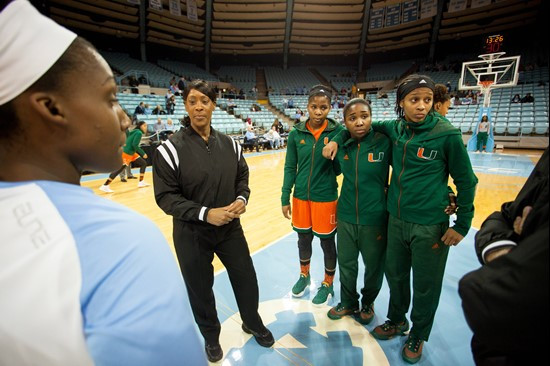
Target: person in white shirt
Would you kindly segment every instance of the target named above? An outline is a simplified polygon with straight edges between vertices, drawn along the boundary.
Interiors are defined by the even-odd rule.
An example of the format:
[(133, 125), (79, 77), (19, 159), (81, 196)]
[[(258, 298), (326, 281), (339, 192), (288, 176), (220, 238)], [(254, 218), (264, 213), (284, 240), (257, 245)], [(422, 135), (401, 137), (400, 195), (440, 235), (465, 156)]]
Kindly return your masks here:
[[(42, 15), (26, 0), (0, 2), (0, 78), (3, 83), (0, 89), (0, 160), (2, 164), (0, 181), (0, 365), (206, 365), (206, 359), (189, 304), (189, 298), (176, 261), (161, 231), (147, 218), (119, 204), (95, 195), (92, 190), (80, 186), (82, 171), (108, 172), (122, 166), (122, 150), (130, 120), (117, 101), (117, 84), (109, 65), (90, 43)], [(72, 88), (77, 78), (86, 88)]]

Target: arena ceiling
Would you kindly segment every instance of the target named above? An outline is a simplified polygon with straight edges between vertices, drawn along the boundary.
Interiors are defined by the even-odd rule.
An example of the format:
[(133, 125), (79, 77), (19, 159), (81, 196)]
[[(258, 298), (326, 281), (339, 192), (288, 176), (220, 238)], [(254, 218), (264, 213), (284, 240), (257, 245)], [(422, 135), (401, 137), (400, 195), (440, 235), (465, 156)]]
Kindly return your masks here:
[(277, 54), (292, 55), (362, 55), (424, 45), (428, 49), (436, 42), (491, 34), (523, 27), (536, 22), (543, 0), (288, 0), (48, 0), (41, 0), (42, 7), (54, 20), (68, 27), (123, 38), (133, 39), (206, 54), (261, 55)]

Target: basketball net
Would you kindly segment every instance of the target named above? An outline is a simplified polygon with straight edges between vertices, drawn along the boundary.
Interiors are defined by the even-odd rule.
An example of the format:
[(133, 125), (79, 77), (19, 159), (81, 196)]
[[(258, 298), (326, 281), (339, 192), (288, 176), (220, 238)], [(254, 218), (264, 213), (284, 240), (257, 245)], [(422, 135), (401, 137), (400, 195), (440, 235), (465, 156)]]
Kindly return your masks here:
[(479, 85), (481, 89), (481, 93), (482, 93), (484, 98), (484, 102), (483, 103), (484, 107), (489, 107), (490, 103), (490, 99), (491, 87), (493, 85), (494, 81), (490, 80), (487, 80), (483, 81), (478, 81), (478, 85)]

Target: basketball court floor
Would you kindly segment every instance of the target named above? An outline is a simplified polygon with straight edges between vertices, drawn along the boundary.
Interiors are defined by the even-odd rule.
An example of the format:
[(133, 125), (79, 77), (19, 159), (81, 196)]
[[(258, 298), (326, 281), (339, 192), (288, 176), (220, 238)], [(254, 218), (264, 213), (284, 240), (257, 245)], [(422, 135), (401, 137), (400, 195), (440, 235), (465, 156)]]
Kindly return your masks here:
[[(335, 297), (327, 306), (315, 307), (311, 302), (323, 277), (323, 260), (319, 240), (315, 238), (311, 269), (312, 284), (303, 297), (298, 299), (292, 297), (289, 292), (299, 273), (297, 235), (292, 232), (289, 221), (283, 218), (280, 207), (280, 192), (285, 154), (283, 150), (245, 155), (250, 169), (251, 200), (241, 220), (249, 243), (258, 278), (260, 291), (260, 313), (266, 325), (273, 332), (276, 342), (272, 348), (267, 349), (258, 345), (253, 337), (241, 331), (242, 323), (226, 272), (216, 258), (214, 265), (216, 272), (214, 290), (222, 329), (220, 342), (224, 351), (224, 358), (218, 365), (305, 365), (349, 366), (362, 365), (406, 365), (400, 355), (406, 336), (386, 341), (378, 341), (369, 334), (374, 327), (384, 321), (388, 306), (389, 293), (386, 281), (375, 303), (375, 318), (371, 324), (363, 326), (350, 317), (335, 321), (326, 316), (327, 311), (339, 301), (338, 271), (335, 280)], [(499, 208), (503, 202), (513, 200), (532, 170), (542, 151), (518, 151), (510, 150), (505, 153), (483, 154), (470, 153), (470, 158), (479, 182), (475, 203), (476, 211), (472, 229), (462, 242), (450, 250), (440, 302), (430, 339), (425, 344), (422, 358), (417, 365), (451, 366), (474, 365), (470, 348), (471, 332), (464, 318), (457, 290), (458, 282), (462, 276), (480, 266), (474, 253), (474, 237), (477, 229), (488, 215)], [(115, 194), (106, 194), (97, 190), (107, 175), (83, 176), (83, 185), (94, 189), (97, 194), (129, 206), (154, 220), (171, 244), (171, 220), (155, 205), (152, 187), (138, 189), (135, 183), (122, 183), (117, 179), (112, 185)], [(150, 168), (145, 179), (152, 183)]]

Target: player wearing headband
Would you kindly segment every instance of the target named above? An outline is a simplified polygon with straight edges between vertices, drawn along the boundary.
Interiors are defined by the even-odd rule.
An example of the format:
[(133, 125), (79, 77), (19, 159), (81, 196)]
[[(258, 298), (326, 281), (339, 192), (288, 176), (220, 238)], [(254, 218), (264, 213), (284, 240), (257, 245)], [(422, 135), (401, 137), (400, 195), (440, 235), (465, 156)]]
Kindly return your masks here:
[[(148, 219), (122, 206), (94, 195), (93, 191), (79, 186), (82, 171), (111, 171), (121, 166), (122, 147), (125, 142), (125, 131), (130, 122), (116, 99), (117, 88), (113, 74), (106, 62), (88, 42), (43, 16), (25, 0), (0, 3), (0, 159), (2, 166), (0, 181), (0, 363), (8, 365), (173, 365), (182, 364), (205, 365), (206, 361), (193, 320), (185, 287), (169, 247), (159, 229)], [(75, 88), (73, 82), (81, 79), (87, 87)]]
[[(292, 295), (296, 297), (302, 297), (311, 282), (309, 270), (312, 250), (313, 236), (317, 236), (320, 240), (324, 255), (325, 273), (324, 279), (316, 295), (312, 301), (316, 305), (322, 305), (328, 302), (334, 294), (333, 283), (337, 259), (335, 243), (336, 224), (337, 186), (336, 176), (340, 173), (340, 167), (337, 161), (329, 161), (323, 158), (322, 149), (329, 140), (344, 128), (339, 123), (327, 117), (331, 108), (332, 94), (327, 86), (317, 85), (310, 90), (307, 108), (309, 115), (307, 121), (296, 124), (289, 134), (284, 171), (284, 178), (281, 197), (283, 214), (287, 219), (291, 219), (293, 228), (298, 234), (298, 242), (300, 265), (300, 277), (292, 289)], [(290, 195), (293, 188), (292, 206), (290, 202)]]
[[(477, 179), (474, 173), (459, 130), (453, 127), (447, 119), (432, 110), (435, 84), (429, 77), (415, 74), (405, 78), (398, 86), (395, 110), (398, 116), (397, 120), (371, 123), (373, 130), (386, 134), (392, 142), (392, 177), (388, 195), (387, 207), (389, 212), (386, 275), (390, 290), (390, 301), (387, 321), (373, 330), (373, 337), (383, 340), (404, 334), (410, 328), (406, 316), (411, 300), (410, 286), (412, 269), (413, 308), (411, 313), (412, 327), (402, 352), (403, 359), (411, 364), (420, 361), (424, 341), (428, 340), (438, 305), (449, 247), (458, 244), (468, 232), (474, 212), (473, 204)], [(449, 227), (449, 218), (445, 211), (449, 201), (448, 180), (450, 174), (457, 188), (457, 218), (453, 227)], [(333, 157), (335, 143), (330, 143), (324, 152), (324, 157)], [(347, 131), (334, 139), (339, 144), (347, 135)]]

